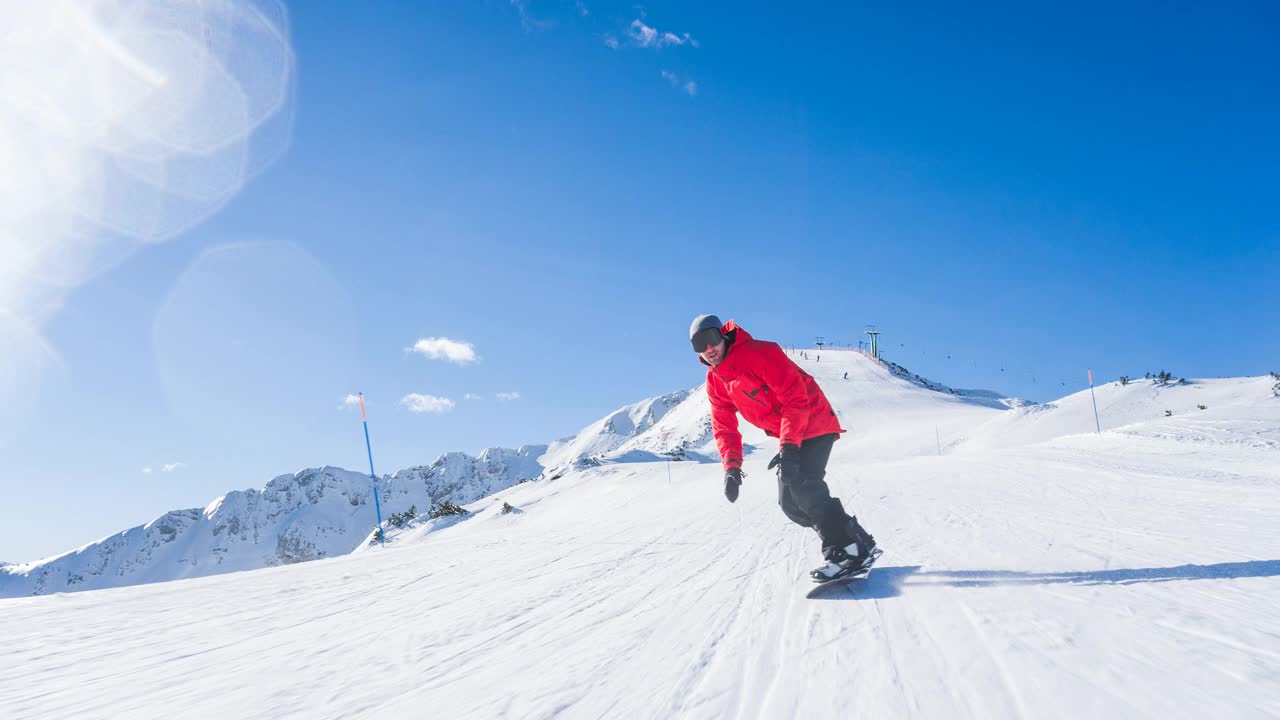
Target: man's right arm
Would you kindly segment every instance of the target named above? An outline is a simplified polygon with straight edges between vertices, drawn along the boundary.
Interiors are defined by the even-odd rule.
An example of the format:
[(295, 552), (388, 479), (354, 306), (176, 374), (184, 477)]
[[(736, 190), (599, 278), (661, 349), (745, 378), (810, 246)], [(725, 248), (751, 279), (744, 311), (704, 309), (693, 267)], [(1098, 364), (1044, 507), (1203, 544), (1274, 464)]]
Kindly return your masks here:
[(707, 392), (711, 407), (711, 417), (713, 433), (720, 453), (725, 470), (742, 467), (742, 438), (738, 428), (737, 409), (728, 396), (718, 379), (708, 373)]

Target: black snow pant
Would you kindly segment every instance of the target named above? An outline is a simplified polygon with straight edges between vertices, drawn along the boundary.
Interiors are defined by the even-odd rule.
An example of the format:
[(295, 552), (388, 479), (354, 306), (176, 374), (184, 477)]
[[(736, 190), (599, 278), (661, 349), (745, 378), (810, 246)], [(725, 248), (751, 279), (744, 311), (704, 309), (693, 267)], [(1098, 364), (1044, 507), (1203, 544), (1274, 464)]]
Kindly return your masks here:
[(845, 547), (854, 542), (853, 532), (857, 521), (846, 513), (840, 500), (831, 496), (828, 486), (825, 482), (825, 469), (834, 443), (839, 435), (833, 433), (805, 440), (801, 445), (799, 460), (800, 466), (797, 479), (788, 485), (783, 482), (780, 467), (778, 476), (779, 494), (779, 503), (786, 516), (798, 525), (815, 529), (821, 538), (823, 554), (827, 557), (831, 550)]

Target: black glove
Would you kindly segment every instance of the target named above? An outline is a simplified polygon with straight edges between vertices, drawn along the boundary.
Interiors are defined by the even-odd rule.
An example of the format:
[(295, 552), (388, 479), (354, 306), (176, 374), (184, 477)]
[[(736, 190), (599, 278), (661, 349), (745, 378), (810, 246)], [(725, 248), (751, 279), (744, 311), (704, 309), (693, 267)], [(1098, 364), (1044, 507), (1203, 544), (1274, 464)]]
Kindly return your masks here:
[(778, 473), (781, 482), (785, 485), (791, 485), (799, 479), (800, 469), (800, 446), (792, 444), (784, 444), (769, 466), (771, 468), (775, 466), (779, 467)]
[(739, 488), (742, 482), (743, 473), (740, 468), (729, 468), (725, 473), (725, 494), (727, 498), (731, 503), (735, 502), (739, 494)]

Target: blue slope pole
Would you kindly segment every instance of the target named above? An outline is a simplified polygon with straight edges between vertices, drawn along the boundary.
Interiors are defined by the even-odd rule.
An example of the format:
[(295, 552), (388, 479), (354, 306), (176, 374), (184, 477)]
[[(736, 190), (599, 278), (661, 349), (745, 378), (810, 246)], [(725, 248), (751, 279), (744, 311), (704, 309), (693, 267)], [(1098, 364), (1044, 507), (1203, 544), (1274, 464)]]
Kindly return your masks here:
[(1100, 433), (1100, 422), (1098, 418), (1098, 413), (1096, 403), (1096, 396), (1094, 393), (1094, 389), (1091, 368), (1088, 371), (1088, 376), (1092, 400), (1093, 400), (1093, 407), (1095, 414), (1095, 422), (1097, 433)]
[(373, 491), (378, 523), (378, 534), (381, 546), (385, 546), (385, 537), (382, 526), (382, 521), (380, 509), (380, 502), (375, 471), (373, 463), (363, 396), (363, 393), (359, 393), (359, 397), (363, 424), (370, 467), (370, 472), (373, 485)]

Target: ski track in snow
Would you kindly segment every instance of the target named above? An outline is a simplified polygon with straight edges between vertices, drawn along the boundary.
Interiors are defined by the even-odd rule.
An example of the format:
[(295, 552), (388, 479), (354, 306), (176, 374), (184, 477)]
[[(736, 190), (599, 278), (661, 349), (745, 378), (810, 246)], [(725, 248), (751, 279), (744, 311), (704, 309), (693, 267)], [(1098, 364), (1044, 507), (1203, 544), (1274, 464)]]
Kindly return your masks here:
[[(807, 364), (856, 431), (837, 444), (826, 479), (886, 551), (866, 581), (809, 601), (807, 570), (820, 563), (816, 536), (787, 522), (776, 505), (776, 482), (766, 470), (768, 438), (749, 434), (748, 476), (737, 504), (724, 502), (718, 466), (691, 462), (607, 464), (513, 487), (473, 504), (467, 521), (347, 556), (284, 567), (108, 590), (0, 600), (0, 718), (151, 718), (408, 717), (491, 718), (1278, 718), (1280, 709), (1280, 404), (1252, 400), (1248, 381), (1159, 389), (1161, 403), (1207, 400), (1215, 416), (1164, 417), (1149, 389), (1099, 387), (1099, 403), (1126, 421), (1099, 434), (1063, 434), (1074, 418), (1091, 429), (1093, 411), (1074, 396), (1035, 411), (996, 411), (882, 376), (871, 362), (824, 351), (827, 361)], [(936, 456), (935, 424), (950, 436), (947, 455)], [(525, 512), (500, 515), (503, 500)]]

